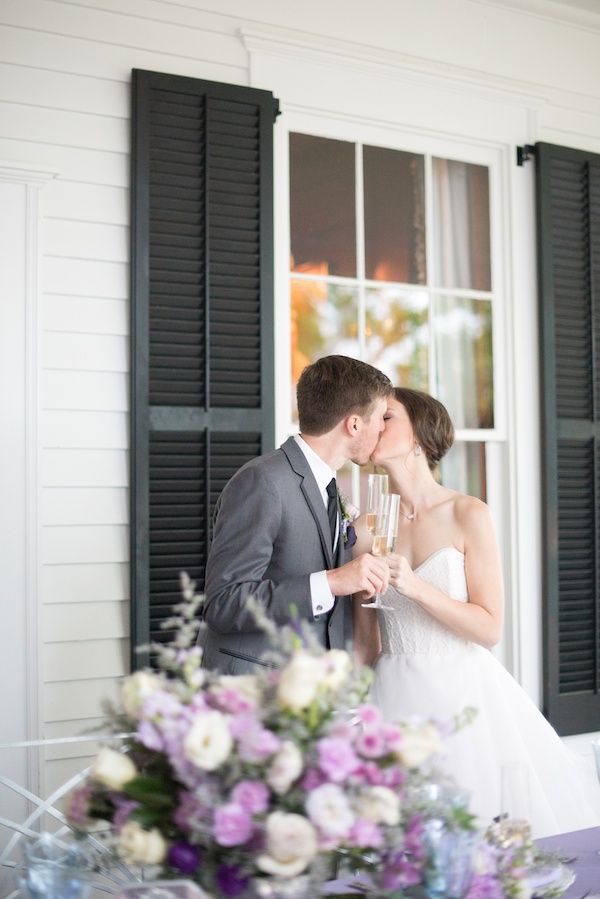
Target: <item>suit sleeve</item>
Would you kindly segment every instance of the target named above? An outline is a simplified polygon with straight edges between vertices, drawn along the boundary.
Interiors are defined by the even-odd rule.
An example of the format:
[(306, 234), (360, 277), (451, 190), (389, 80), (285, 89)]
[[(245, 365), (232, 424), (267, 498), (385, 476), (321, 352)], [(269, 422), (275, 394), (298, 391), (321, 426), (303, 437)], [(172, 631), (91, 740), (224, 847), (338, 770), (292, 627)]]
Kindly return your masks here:
[(256, 632), (257, 626), (254, 618), (247, 608), (247, 598), (251, 595), (260, 603), (268, 616), (278, 624), (290, 623), (290, 605), (294, 604), (302, 618), (313, 618), (310, 588), (310, 571), (301, 576), (286, 578), (276, 582), (265, 577), (281, 525), (283, 510), (283, 499), (263, 468), (250, 466), (238, 472), (225, 488), (217, 505), (213, 537), (206, 570), (204, 619), (212, 630), (222, 634)]

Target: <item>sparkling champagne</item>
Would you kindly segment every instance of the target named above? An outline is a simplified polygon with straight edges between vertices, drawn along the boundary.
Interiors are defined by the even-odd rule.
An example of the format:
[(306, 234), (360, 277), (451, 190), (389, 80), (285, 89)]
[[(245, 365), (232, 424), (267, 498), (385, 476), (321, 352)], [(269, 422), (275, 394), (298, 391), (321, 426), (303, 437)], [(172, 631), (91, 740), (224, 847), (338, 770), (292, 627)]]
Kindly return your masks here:
[(395, 541), (390, 541), (387, 535), (377, 535), (373, 538), (372, 551), (373, 555), (380, 556), (386, 556), (393, 552)]
[(369, 511), (366, 515), (366, 526), (369, 533), (374, 534), (376, 521), (377, 516), (375, 512), (371, 513)]

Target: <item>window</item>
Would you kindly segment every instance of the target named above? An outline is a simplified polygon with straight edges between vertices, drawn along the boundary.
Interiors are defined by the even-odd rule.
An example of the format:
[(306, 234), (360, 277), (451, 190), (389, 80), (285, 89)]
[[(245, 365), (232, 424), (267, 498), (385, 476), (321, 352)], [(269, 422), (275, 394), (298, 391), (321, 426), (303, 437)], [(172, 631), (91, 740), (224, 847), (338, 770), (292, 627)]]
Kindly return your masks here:
[[(291, 372), (290, 431), (296, 421), (295, 386), (304, 366), (327, 353), (341, 353), (361, 358), (386, 372), (393, 383), (429, 391), (447, 406), (457, 430), (457, 442), (442, 465), (442, 479), (451, 486), (487, 499), (486, 441), (498, 436), (494, 381), (494, 310), (499, 301), (492, 262), (489, 165), (451, 158), (440, 152), (418, 151), (290, 131), (289, 140), (290, 304)], [(346, 489), (359, 501), (358, 473), (342, 472)]]

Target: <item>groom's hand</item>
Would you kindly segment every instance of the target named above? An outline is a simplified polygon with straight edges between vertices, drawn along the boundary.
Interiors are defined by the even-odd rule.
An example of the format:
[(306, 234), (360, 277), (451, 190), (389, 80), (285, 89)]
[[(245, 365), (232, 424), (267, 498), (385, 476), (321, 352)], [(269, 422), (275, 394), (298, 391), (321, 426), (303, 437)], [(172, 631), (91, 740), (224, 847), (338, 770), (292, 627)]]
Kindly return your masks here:
[(384, 593), (387, 589), (389, 581), (389, 568), (386, 562), (369, 553), (364, 553), (341, 567), (327, 571), (327, 580), (333, 596), (339, 596), (357, 594), (369, 599), (377, 593)]

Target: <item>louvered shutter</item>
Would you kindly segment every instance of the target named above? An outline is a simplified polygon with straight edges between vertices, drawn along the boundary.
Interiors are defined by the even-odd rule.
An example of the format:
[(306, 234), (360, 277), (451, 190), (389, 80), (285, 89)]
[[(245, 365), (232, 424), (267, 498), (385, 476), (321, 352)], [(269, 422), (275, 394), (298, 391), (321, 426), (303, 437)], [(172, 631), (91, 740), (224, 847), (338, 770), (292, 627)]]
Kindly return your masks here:
[(202, 588), (214, 503), (227, 480), (247, 460), (274, 447), (272, 139), (277, 103), (269, 92), (138, 70), (133, 72), (132, 149), (132, 310), (131, 571), (132, 647), (165, 636), (158, 626), (179, 599), (179, 571), (186, 570)]
[(543, 491), (544, 699), (546, 715), (561, 734), (581, 733), (600, 729), (599, 658), (600, 624), (599, 608), (600, 568), (599, 486), (600, 482), (600, 156), (546, 144), (536, 145), (539, 283), (541, 339)]

